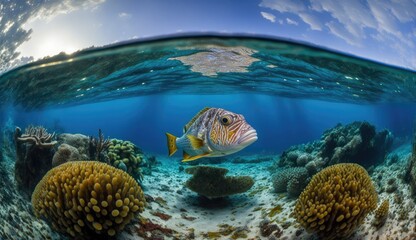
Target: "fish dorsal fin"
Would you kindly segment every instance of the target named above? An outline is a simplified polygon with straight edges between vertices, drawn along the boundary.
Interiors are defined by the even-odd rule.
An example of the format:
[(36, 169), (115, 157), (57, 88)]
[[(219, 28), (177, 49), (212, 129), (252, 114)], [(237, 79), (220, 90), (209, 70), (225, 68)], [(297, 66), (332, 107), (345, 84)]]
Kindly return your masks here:
[(198, 117), (210, 109), (212, 108), (210, 107), (206, 107), (200, 111), (185, 125), (183, 129), (183, 131), (185, 134), (190, 127), (196, 120)]

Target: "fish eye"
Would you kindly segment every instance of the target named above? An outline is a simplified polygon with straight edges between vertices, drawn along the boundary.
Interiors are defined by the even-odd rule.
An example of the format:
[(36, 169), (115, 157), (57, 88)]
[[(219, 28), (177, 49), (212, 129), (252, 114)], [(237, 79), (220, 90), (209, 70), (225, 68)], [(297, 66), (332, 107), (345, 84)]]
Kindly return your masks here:
[(231, 124), (232, 123), (232, 119), (231, 116), (227, 115), (225, 116), (220, 117), (220, 121), (222, 124), (227, 126)]

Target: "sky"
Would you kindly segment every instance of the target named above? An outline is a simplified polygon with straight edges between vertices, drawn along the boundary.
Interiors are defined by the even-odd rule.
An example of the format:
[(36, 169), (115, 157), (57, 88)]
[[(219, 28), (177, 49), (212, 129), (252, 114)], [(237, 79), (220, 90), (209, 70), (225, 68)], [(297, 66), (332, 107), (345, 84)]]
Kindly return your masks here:
[(0, 72), (11, 66), (64, 52), (69, 54), (77, 50), (93, 46), (100, 46), (122, 41), (171, 34), (194, 32), (212, 32), (258, 34), (287, 38), (302, 41), (385, 63), (416, 70), (416, 0), (353, 0), (345, 1), (323, 0), (177, 0), (64, 0), (57, 1), (47, 0), (15, 1), (1, 0), (0, 8)]

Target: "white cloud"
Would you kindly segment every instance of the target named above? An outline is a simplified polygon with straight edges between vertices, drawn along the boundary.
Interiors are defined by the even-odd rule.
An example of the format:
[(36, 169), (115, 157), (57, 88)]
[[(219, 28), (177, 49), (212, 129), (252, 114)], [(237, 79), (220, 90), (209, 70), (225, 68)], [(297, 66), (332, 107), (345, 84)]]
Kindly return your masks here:
[(305, 1), (301, 0), (263, 0), (260, 4), (261, 7), (269, 8), (281, 12), (299, 12), (307, 10), (307, 8), (305, 4)]
[(321, 31), (323, 27), (322, 24), (319, 19), (311, 14), (305, 13), (300, 13), (299, 16), (302, 20), (303, 21), (310, 26), (312, 30), (317, 30)]
[(328, 32), (349, 44), (356, 47), (364, 47), (368, 39), (383, 44), (401, 56), (401, 58), (406, 59), (409, 64), (415, 68), (414, 64), (416, 57), (416, 35), (411, 26), (416, 26), (416, 0), (350, 0), (346, 1), (318, 0), (293, 1), (289, 0), (262, 0), (259, 6), (275, 10), (281, 13), (289, 13), (293, 14), (305, 23), (309, 25), (310, 29)]
[(289, 18), (286, 18), (286, 22), (289, 24), (294, 25), (298, 25), (298, 23), (296, 21)]
[(32, 5), (33, 14), (32, 15), (30, 21), (33, 21), (37, 19), (51, 19), (56, 16), (62, 14), (67, 14), (74, 11), (81, 9), (85, 9), (94, 10), (101, 4), (107, 0), (71, 0), (53, 1), (41, 0), (39, 5)]
[(261, 14), (263, 17), (264, 18), (274, 23), (276, 18), (275, 15), (274, 15), (270, 13), (265, 12), (261, 12)]
[(358, 41), (360, 40), (352, 34), (340, 24), (338, 22), (332, 21), (325, 24), (329, 29), (331, 34), (332, 34), (344, 40), (351, 45), (356, 46), (360, 46), (360, 45)]
[(126, 19), (132, 18), (130, 17), (133, 15), (123, 12), (122, 12), (118, 14), (119, 18)]

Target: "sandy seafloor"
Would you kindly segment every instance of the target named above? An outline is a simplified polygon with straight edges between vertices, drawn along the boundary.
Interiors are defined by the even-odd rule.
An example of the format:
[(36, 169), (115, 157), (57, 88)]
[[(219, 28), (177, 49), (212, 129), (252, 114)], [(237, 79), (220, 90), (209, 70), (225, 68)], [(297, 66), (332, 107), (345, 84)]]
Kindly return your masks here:
[[(136, 221), (129, 225), (122, 233), (118, 234), (117, 239), (267, 239), (314, 239), (316, 238), (301, 228), (291, 216), (296, 200), (288, 198), (286, 193), (274, 193), (272, 185), (271, 174), (268, 170), (278, 156), (270, 156), (270, 160), (257, 163), (224, 163), (211, 165), (229, 169), (227, 176), (240, 175), (251, 175), (255, 180), (254, 186), (246, 193), (232, 196), (220, 201), (208, 201), (201, 198), (195, 193), (184, 187), (184, 183), (191, 176), (180, 169), (179, 158), (169, 158), (158, 156), (157, 160), (161, 163), (148, 175), (144, 175), (143, 188), (148, 200), (147, 209), (140, 215), (152, 223), (149, 228), (145, 229)], [(390, 213), (384, 226), (377, 230), (372, 224), (373, 214), (369, 214), (364, 223), (350, 239), (396, 239), (405, 240), (416, 239), (416, 215), (415, 202), (410, 196), (409, 186), (402, 181), (410, 151), (410, 145), (403, 145), (389, 154), (398, 154), (399, 161), (388, 166), (382, 165), (375, 168), (370, 173), (379, 195), (378, 205), (387, 197), (390, 201)], [(2, 186), (0, 190), (0, 239), (66, 239), (66, 237), (54, 233), (44, 221), (35, 218), (31, 212), (30, 202), (18, 194), (13, 183), (13, 165), (2, 165)], [(265, 220), (278, 226), (269, 238), (261, 236), (260, 225)], [(269, 212), (280, 204), (282, 211), (270, 218)], [(258, 156), (243, 157), (255, 160)], [(395, 179), (392, 185), (389, 179)]]

